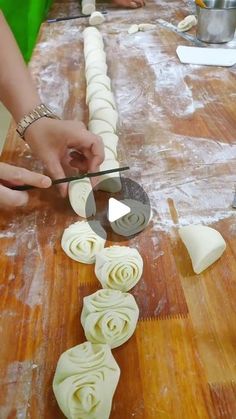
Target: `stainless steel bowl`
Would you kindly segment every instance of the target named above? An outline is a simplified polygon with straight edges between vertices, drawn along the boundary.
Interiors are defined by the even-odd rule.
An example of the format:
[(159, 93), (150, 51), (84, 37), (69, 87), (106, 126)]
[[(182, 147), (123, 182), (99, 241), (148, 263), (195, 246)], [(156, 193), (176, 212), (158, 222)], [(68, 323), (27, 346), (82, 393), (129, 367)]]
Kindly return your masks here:
[(230, 41), (233, 39), (236, 27), (236, 0), (205, 0), (206, 8), (197, 7), (198, 24), (197, 29), (197, 33), (196, 35), (199, 40), (209, 43), (225, 43)]

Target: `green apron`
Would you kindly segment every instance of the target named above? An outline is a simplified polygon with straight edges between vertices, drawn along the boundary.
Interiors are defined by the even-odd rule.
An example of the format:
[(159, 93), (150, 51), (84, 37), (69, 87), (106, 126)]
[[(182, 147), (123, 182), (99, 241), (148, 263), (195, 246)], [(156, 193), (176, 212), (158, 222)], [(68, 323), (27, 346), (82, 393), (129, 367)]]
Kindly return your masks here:
[[(36, 42), (41, 23), (45, 18), (49, 8), (53, 0), (0, 0), (0, 7), (14, 35), (25, 60), (27, 62), (29, 61), (34, 47)], [(1, 38), (0, 43), (1, 45)]]

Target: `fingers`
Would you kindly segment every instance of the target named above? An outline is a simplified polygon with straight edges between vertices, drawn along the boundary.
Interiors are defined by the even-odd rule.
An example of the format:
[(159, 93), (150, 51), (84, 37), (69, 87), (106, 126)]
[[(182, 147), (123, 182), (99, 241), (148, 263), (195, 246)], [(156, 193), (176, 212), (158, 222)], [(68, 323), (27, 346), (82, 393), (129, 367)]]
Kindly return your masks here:
[(44, 175), (33, 172), (23, 168), (18, 167), (3, 163), (0, 163), (0, 179), (14, 185), (20, 185), (24, 184), (33, 186), (41, 188), (47, 188), (51, 186), (51, 179), (48, 177)]
[(0, 207), (3, 208), (7, 209), (11, 207), (14, 208), (23, 206), (27, 204), (28, 200), (28, 194), (25, 192), (14, 191), (2, 185), (0, 185)]
[[(52, 157), (47, 159), (46, 163), (46, 167), (48, 172), (53, 179), (58, 179), (66, 177), (64, 170), (60, 162), (59, 158), (56, 157), (58, 156), (53, 155)], [(58, 185), (58, 188), (62, 197), (67, 197), (68, 185), (67, 183), (63, 183)]]
[(83, 153), (86, 158), (88, 162), (88, 169), (91, 171), (97, 171), (100, 165), (103, 161), (105, 156), (104, 155), (104, 147), (102, 141), (100, 137), (91, 133), (84, 128), (79, 134), (79, 136), (74, 137), (70, 142), (69, 146), (74, 148)]

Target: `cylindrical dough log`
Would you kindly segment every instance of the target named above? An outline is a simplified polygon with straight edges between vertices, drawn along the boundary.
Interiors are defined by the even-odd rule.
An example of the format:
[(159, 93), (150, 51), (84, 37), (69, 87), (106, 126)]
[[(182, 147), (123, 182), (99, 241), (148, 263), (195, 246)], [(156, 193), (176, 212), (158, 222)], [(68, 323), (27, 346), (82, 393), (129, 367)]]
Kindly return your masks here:
[(95, 0), (82, 0), (82, 14), (87, 15), (91, 15), (96, 9), (96, 4)]
[(137, 304), (134, 298), (131, 294), (122, 292), (117, 290), (107, 289), (101, 289), (83, 299), (83, 307), (81, 317), (81, 323), (84, 329), (87, 340), (93, 343), (107, 343), (112, 348), (116, 348), (124, 343), (133, 335), (138, 321), (139, 311)]
[(95, 273), (103, 288), (117, 289), (124, 292), (128, 291), (135, 286), (140, 279), (142, 275), (143, 269), (143, 261), (141, 256), (135, 248), (131, 248), (126, 246), (110, 246), (112, 247), (105, 248), (100, 252), (96, 254)]
[(69, 197), (70, 203), (74, 211), (80, 216), (86, 218), (96, 214), (96, 206), (93, 193), (93, 189), (89, 178), (84, 178), (84, 179), (72, 181), (69, 185)]
[(90, 131), (96, 135), (100, 135), (103, 133), (109, 132), (114, 133), (114, 130), (110, 124), (104, 121), (98, 120), (91, 120), (88, 125), (89, 131)]
[[(66, 228), (62, 236), (61, 245), (66, 254), (73, 260), (87, 264), (91, 264), (95, 262), (96, 253), (100, 251), (104, 247), (106, 239), (106, 232), (98, 221), (90, 221), (90, 224), (86, 221), (80, 221), (73, 224)], [(94, 230), (89, 226), (93, 224), (95, 226)], [(95, 231), (99, 232), (99, 235), (95, 233)]]
[(85, 342), (64, 352), (60, 357), (57, 366), (53, 381), (53, 389), (56, 399), (61, 410), (68, 419), (82, 418), (87, 419), (108, 419), (110, 415), (112, 400), (120, 375), (120, 369), (114, 358), (108, 345), (104, 344), (93, 344), (89, 342)]
[(105, 20), (105, 18), (103, 14), (97, 11), (94, 11), (91, 15), (89, 19), (89, 24), (93, 26), (96, 26), (102, 24)]
[[(99, 182), (96, 189), (108, 192), (115, 193), (120, 191), (122, 187), (119, 172), (113, 172), (115, 173), (104, 174), (106, 175), (99, 176)], [(105, 160), (100, 166), (100, 171), (114, 169), (119, 167), (119, 163), (115, 160)]]
[(202, 272), (220, 258), (226, 248), (226, 244), (221, 234), (216, 230), (210, 227), (201, 225), (188, 225), (190, 226), (181, 227), (179, 230), (179, 234), (181, 238), (187, 249), (191, 259), (194, 272), (198, 274)]
[(131, 199), (124, 199), (126, 200), (120, 201), (126, 205), (131, 209), (130, 213), (129, 213), (115, 221), (111, 223), (111, 227), (113, 231), (117, 234), (122, 236), (127, 237), (131, 236), (140, 232), (147, 226), (150, 220), (152, 215), (151, 213), (150, 206), (142, 203), (142, 202)]
[(98, 109), (95, 113), (94, 111), (93, 119), (104, 121), (111, 125), (112, 128), (115, 133), (117, 129), (118, 114), (114, 109), (110, 109), (106, 108), (108, 109)]
[(99, 109), (114, 109), (114, 108), (108, 101), (101, 99), (94, 99), (94, 96), (89, 103), (89, 115), (90, 119), (94, 118), (94, 113)]

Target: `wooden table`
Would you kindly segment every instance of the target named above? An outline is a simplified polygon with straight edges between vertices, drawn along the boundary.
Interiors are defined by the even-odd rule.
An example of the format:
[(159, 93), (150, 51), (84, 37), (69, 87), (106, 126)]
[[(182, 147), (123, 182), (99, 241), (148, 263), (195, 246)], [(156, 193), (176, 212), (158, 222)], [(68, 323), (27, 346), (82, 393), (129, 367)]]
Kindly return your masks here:
[[(233, 199), (236, 168), (236, 73), (235, 68), (205, 67), (184, 65), (179, 62), (175, 52), (177, 45), (190, 45), (177, 35), (159, 27), (154, 31), (127, 36), (127, 29), (131, 23), (152, 22), (158, 17), (176, 23), (194, 9), (191, 1), (151, 1), (146, 8), (135, 11), (111, 9), (106, 22), (101, 28), (105, 42), (109, 69), (121, 121), (120, 135), (122, 147), (132, 168), (130, 176), (141, 184), (149, 195), (154, 213), (153, 220), (148, 228), (129, 243), (141, 252), (145, 265), (143, 277), (133, 291), (140, 308), (140, 319), (134, 336), (123, 346), (112, 352), (121, 368), (121, 377), (113, 402), (111, 419), (175, 419), (236, 418), (236, 219), (231, 204)], [(93, 267), (74, 262), (62, 252), (60, 240), (64, 228), (77, 219), (67, 200), (62, 200), (54, 189), (46, 192), (32, 192), (30, 205), (22, 211), (2, 213), (0, 218), (1, 314), (0, 378), (1, 382), (0, 405), (0, 419), (13, 418), (54, 419), (63, 417), (58, 408), (52, 390), (52, 380), (58, 358), (63, 351), (85, 340), (80, 322), (82, 298), (99, 288)], [(80, 19), (52, 24), (44, 24), (31, 64), (31, 69), (37, 83), (43, 101), (67, 118), (88, 120), (85, 108), (85, 88), (82, 33), (85, 24)], [(221, 232), (227, 243), (226, 251), (220, 260), (200, 275), (194, 275), (188, 255), (178, 236), (177, 227), (190, 223), (201, 223), (213, 226)], [(18, 139), (12, 125), (2, 157), (4, 161), (41, 171), (41, 164), (33, 158), (28, 148)], [(55, 3), (50, 16), (62, 16), (78, 12), (77, 2)]]

